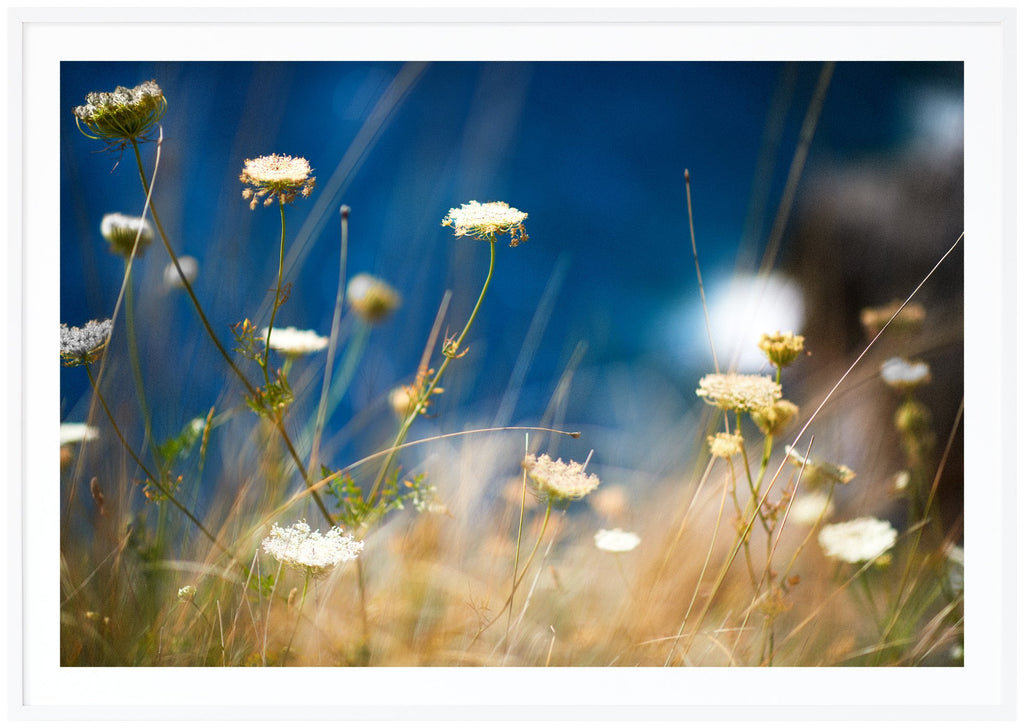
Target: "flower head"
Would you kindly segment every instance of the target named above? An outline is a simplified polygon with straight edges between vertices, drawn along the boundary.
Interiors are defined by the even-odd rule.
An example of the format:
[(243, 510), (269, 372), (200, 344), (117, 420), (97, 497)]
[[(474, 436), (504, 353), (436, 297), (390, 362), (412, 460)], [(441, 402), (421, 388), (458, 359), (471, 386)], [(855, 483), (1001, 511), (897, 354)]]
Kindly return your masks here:
[(557, 502), (580, 499), (597, 488), (600, 481), (596, 475), (584, 473), (584, 465), (571, 461), (567, 464), (560, 459), (553, 461), (546, 453), (538, 457), (528, 454), (523, 463), (527, 475), (534, 484), (540, 497)]
[(770, 409), (781, 397), (781, 387), (769, 377), (760, 375), (730, 374), (710, 374), (701, 378), (696, 394), (704, 399), (707, 403), (726, 411), (746, 412)]
[(900, 301), (894, 301), (887, 305), (873, 308), (866, 308), (861, 311), (860, 320), (869, 338), (876, 336), (885, 324), (890, 323), (887, 331), (895, 334), (904, 333), (911, 333), (920, 328), (926, 316), (926, 312), (923, 306), (915, 302), (904, 304)]
[(185, 279), (190, 283), (194, 281), (198, 273), (198, 262), (194, 257), (185, 255), (178, 258), (178, 263), (181, 269), (180, 275), (173, 262), (168, 263), (164, 269), (163, 275), (164, 285), (169, 289), (185, 287), (183, 282), (181, 274), (184, 274)]
[(801, 454), (791, 447), (786, 445), (785, 450), (788, 460), (795, 465), (803, 468), (803, 479), (811, 486), (817, 485), (823, 482), (831, 481), (841, 484), (847, 484), (856, 476), (855, 472), (845, 465), (818, 460), (814, 460)]
[(71, 423), (65, 422), (60, 424), (60, 445), (62, 446), (79, 442), (91, 441), (97, 439), (99, 434), (96, 428), (83, 423)]
[(887, 522), (871, 517), (864, 517), (841, 523), (827, 525), (820, 530), (818, 541), (827, 557), (838, 559), (848, 563), (857, 563), (876, 559), (893, 547), (897, 538), (897, 531)]
[(263, 540), (262, 545), (265, 552), (271, 555), (284, 565), (295, 569), (305, 571), (311, 576), (319, 577), (340, 563), (358, 558), (363, 549), (364, 543), (343, 535), (340, 528), (335, 526), (325, 534), (311, 530), (310, 526), (303, 520), (288, 528), (281, 528), (275, 522), (268, 537)]
[(154, 234), (151, 226), (145, 218), (129, 216), (118, 213), (109, 213), (102, 218), (101, 225), (101, 234), (110, 244), (111, 251), (126, 258), (130, 256), (133, 249), (137, 250), (135, 255), (140, 256), (154, 239)]
[(186, 603), (193, 602), (197, 592), (195, 585), (185, 585), (178, 590), (177, 595), (178, 602)]
[(780, 399), (769, 408), (751, 411), (750, 415), (752, 419), (763, 434), (775, 436), (780, 434), (794, 417), (799, 413), (799, 407), (787, 399)]
[(468, 236), (483, 240), (489, 239), (491, 235), (498, 236), (510, 233), (510, 246), (515, 247), (528, 239), (524, 226), (524, 222), (528, 214), (510, 206), (504, 202), (496, 202), (480, 203), (474, 200), (457, 208), (451, 208), (441, 222), (442, 226), (454, 227), (455, 237)]
[[(269, 347), (291, 357), (295, 357), (319, 351), (326, 349), (329, 343), (329, 338), (318, 335), (315, 330), (300, 330), (293, 327), (275, 328), (270, 334)], [(261, 335), (262, 340), (266, 340), (268, 335), (268, 328), (263, 328)]]
[(351, 307), (356, 314), (369, 323), (376, 323), (381, 321), (401, 306), (401, 296), (394, 288), (384, 281), (367, 273), (361, 273), (354, 276), (349, 282), (346, 289), (346, 296)]
[(733, 433), (724, 433), (720, 432), (707, 438), (711, 455), (714, 457), (727, 460), (738, 454), (742, 451), (743, 437)]
[(283, 204), (293, 202), (297, 193), (308, 198), (315, 186), (315, 177), (310, 177), (311, 168), (306, 158), (273, 154), (246, 160), (239, 180), (247, 186), (242, 193), (244, 199), (251, 200), (249, 208), (254, 210), (261, 198), (264, 205), (271, 205), (276, 198)]
[(82, 327), (69, 327), (65, 324), (61, 323), (61, 357), (65, 366), (77, 366), (94, 362), (100, 356), (112, 329), (113, 322), (110, 318), (102, 321), (91, 320)]
[(618, 528), (610, 530), (599, 530), (595, 535), (595, 544), (598, 549), (610, 552), (627, 552), (632, 550), (638, 546), (641, 540), (637, 534), (624, 531)]
[(111, 149), (121, 149), (133, 142), (147, 140), (153, 126), (160, 121), (167, 109), (167, 102), (155, 81), (148, 81), (129, 89), (120, 85), (112, 93), (94, 92), (87, 94), (85, 105), (76, 107), (73, 112), (80, 130), (88, 137), (106, 142)]
[(899, 391), (912, 390), (919, 385), (926, 383), (930, 380), (930, 369), (927, 363), (919, 361), (911, 362), (899, 357), (893, 357), (884, 362), (881, 368), (881, 377), (886, 384)]
[(788, 332), (784, 334), (777, 332), (773, 334), (762, 334), (758, 345), (772, 364), (778, 367), (785, 367), (792, 363), (804, 349), (804, 337)]

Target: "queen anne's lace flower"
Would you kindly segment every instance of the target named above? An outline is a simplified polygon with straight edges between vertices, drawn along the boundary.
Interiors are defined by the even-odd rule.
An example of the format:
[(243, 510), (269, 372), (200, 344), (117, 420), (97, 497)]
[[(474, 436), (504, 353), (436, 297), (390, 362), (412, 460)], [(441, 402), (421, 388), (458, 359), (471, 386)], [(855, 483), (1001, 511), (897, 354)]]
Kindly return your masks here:
[(454, 233), (457, 237), (468, 236), (483, 240), (489, 239), (491, 235), (497, 236), (510, 233), (510, 246), (515, 247), (519, 244), (528, 240), (523, 224), (528, 214), (510, 206), (504, 202), (496, 202), (480, 203), (474, 200), (457, 208), (451, 208), (440, 224), (454, 228)]
[(759, 342), (759, 346), (771, 363), (779, 367), (785, 367), (792, 363), (804, 349), (804, 337), (788, 332), (784, 334), (777, 332), (773, 334), (763, 334)]
[[(101, 225), (101, 234), (109, 242), (112, 252), (127, 258), (135, 247), (136, 255), (140, 256), (154, 239), (154, 234), (151, 226), (145, 218), (130, 216), (119, 213), (109, 213), (102, 218)], [(136, 239), (138, 239), (138, 244), (136, 249)]]
[[(185, 255), (178, 258), (178, 262), (182, 273), (187, 281), (191, 283), (196, 279), (198, 272), (198, 261), (192, 256)], [(185, 287), (177, 268), (172, 261), (165, 266), (163, 273), (164, 284), (168, 289), (181, 288)]]
[(824, 481), (833, 481), (840, 484), (847, 484), (856, 476), (855, 472), (847, 466), (809, 458), (789, 446), (785, 446), (785, 450), (788, 460), (795, 465), (803, 468), (803, 477), (809, 485), (817, 485)]
[(61, 323), (61, 357), (65, 366), (77, 366), (90, 363), (98, 359), (110, 333), (113, 325), (111, 319), (106, 319), (101, 321), (91, 320), (82, 327), (69, 327), (65, 324)]
[(709, 404), (726, 411), (747, 412), (764, 410), (773, 406), (781, 397), (781, 386), (769, 377), (760, 375), (730, 374), (709, 374), (701, 378), (696, 394), (701, 397)]
[(398, 308), (401, 304), (401, 296), (394, 288), (384, 281), (364, 272), (353, 277), (349, 282), (346, 289), (346, 297), (353, 311), (364, 320), (370, 323), (376, 323), (381, 321)]
[(812, 526), (831, 515), (834, 510), (832, 500), (828, 492), (821, 490), (804, 492), (796, 496), (790, 506), (787, 517), (789, 521), (806, 526)]
[[(269, 347), (289, 356), (294, 357), (327, 349), (329, 338), (318, 335), (314, 330), (300, 330), (293, 327), (274, 328), (270, 335)], [(268, 328), (263, 328), (261, 338), (266, 340), (268, 333)]]
[(583, 465), (571, 460), (567, 465), (560, 459), (553, 461), (546, 453), (538, 457), (528, 454), (523, 463), (527, 475), (534, 484), (540, 496), (555, 502), (580, 499), (597, 488), (600, 481), (596, 474), (585, 474)]
[(864, 517), (841, 523), (827, 525), (821, 529), (818, 540), (826, 556), (850, 563), (857, 563), (872, 560), (882, 555), (894, 546), (897, 538), (897, 531), (887, 522), (871, 517)]
[(134, 141), (143, 141), (148, 139), (153, 126), (162, 118), (167, 108), (167, 103), (160, 88), (155, 81), (147, 81), (131, 89), (119, 86), (111, 93), (93, 92), (86, 95), (86, 105), (76, 107), (73, 112), (80, 130), (87, 136), (104, 141), (113, 149), (122, 149)]
[(244, 199), (250, 200), (250, 209), (255, 209), (261, 198), (264, 205), (271, 205), (276, 198), (283, 203), (292, 203), (298, 193), (308, 198), (315, 186), (316, 177), (310, 177), (311, 167), (306, 158), (272, 154), (251, 159), (246, 159), (243, 170), (239, 178), (247, 186), (242, 193)]
[(743, 440), (742, 436), (732, 433), (722, 433), (720, 432), (708, 438), (708, 442), (711, 455), (716, 458), (729, 459), (741, 452)]
[(598, 549), (610, 552), (627, 552), (632, 550), (638, 546), (641, 540), (637, 534), (630, 532), (623, 531), (622, 529), (617, 528), (610, 530), (599, 530), (595, 535), (595, 544)]
[(294, 569), (305, 571), (311, 576), (321, 576), (340, 563), (356, 559), (363, 550), (364, 543), (343, 535), (340, 528), (335, 526), (325, 534), (311, 530), (310, 526), (303, 520), (288, 528), (281, 528), (275, 523), (269, 536), (263, 540), (262, 545), (265, 552), (271, 555), (284, 565)]

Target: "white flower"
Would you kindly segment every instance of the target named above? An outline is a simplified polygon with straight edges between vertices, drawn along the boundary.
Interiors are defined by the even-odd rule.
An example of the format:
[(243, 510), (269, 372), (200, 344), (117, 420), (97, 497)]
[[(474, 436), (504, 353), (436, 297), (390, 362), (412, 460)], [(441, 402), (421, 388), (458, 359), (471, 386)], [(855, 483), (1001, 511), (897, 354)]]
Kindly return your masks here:
[(719, 432), (712, 436), (708, 437), (708, 444), (712, 457), (724, 459), (728, 459), (742, 452), (743, 439), (740, 435), (733, 433), (725, 433)]
[(919, 361), (911, 362), (899, 357), (893, 357), (884, 362), (881, 368), (881, 374), (883, 381), (890, 386), (897, 389), (911, 388), (930, 380), (930, 369), (927, 363)]
[[(164, 286), (169, 289), (178, 288), (184, 288), (184, 285), (176, 267), (172, 261), (165, 266), (163, 274)], [(185, 255), (178, 258), (178, 262), (186, 280), (190, 283), (194, 281), (198, 273), (198, 262), (194, 257)]]
[(473, 200), (457, 208), (452, 208), (442, 221), (442, 226), (454, 227), (454, 233), (457, 237), (468, 236), (484, 240), (493, 235), (511, 234), (510, 246), (514, 247), (528, 239), (523, 225), (528, 214), (510, 206), (503, 201), (482, 203)]
[(812, 526), (831, 515), (834, 510), (833, 504), (829, 494), (823, 491), (811, 491), (799, 494), (791, 503), (788, 514), (788, 519), (800, 525)]
[(556, 501), (580, 499), (597, 488), (600, 481), (596, 475), (584, 473), (584, 465), (571, 461), (567, 464), (560, 459), (553, 461), (546, 453), (538, 457), (528, 454), (523, 463), (527, 475), (534, 483), (541, 497), (548, 498)]
[(827, 525), (821, 529), (818, 540), (826, 556), (850, 563), (855, 563), (872, 560), (880, 556), (893, 547), (897, 538), (897, 531), (887, 522), (871, 517), (864, 517), (841, 523)]
[(101, 234), (110, 244), (113, 252), (128, 257), (135, 246), (138, 237), (137, 255), (141, 255), (154, 238), (153, 228), (145, 218), (129, 216), (119, 213), (109, 213), (102, 218), (101, 225)]
[[(320, 336), (313, 330), (299, 330), (293, 327), (287, 328), (275, 328), (270, 334), (270, 347), (292, 357), (323, 350), (327, 348), (330, 338)], [(266, 340), (268, 333), (268, 329), (264, 328), (261, 333), (261, 338)]]
[(315, 186), (316, 177), (310, 177), (311, 167), (306, 158), (272, 154), (246, 160), (239, 180), (248, 186), (243, 190), (243, 198), (250, 200), (250, 209), (254, 209), (262, 198), (264, 205), (270, 205), (278, 198), (282, 204), (293, 202), (297, 194), (308, 198)]
[(723, 410), (740, 412), (765, 410), (773, 406), (781, 397), (781, 387), (770, 376), (731, 374), (710, 374), (701, 378), (696, 394), (701, 397), (709, 404)]
[(376, 323), (384, 319), (401, 305), (401, 296), (394, 288), (384, 281), (372, 275), (365, 273), (361, 273), (354, 276), (349, 282), (346, 289), (346, 296), (351, 307), (360, 317), (370, 323)]
[(97, 428), (81, 423), (61, 423), (60, 428), (60, 446), (74, 443), (94, 440), (98, 438), (99, 434)]
[(627, 552), (633, 550), (641, 541), (640, 537), (634, 533), (616, 528), (612, 530), (607, 530), (601, 529), (595, 535), (595, 543), (597, 548), (604, 551), (613, 552)]
[(318, 530), (311, 532), (310, 526), (303, 520), (288, 528), (281, 528), (275, 523), (269, 536), (263, 540), (262, 545), (265, 552), (273, 556), (285, 566), (304, 571), (315, 577), (323, 574), (338, 564), (357, 558), (362, 551), (364, 543), (343, 535), (340, 528), (336, 526), (323, 535)]

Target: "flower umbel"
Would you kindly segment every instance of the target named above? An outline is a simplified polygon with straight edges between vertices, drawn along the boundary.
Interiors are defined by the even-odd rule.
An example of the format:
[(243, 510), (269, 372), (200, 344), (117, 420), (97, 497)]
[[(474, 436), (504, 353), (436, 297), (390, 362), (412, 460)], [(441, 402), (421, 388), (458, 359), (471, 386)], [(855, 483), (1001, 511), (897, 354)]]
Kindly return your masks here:
[(60, 445), (65, 445), (75, 443), (95, 440), (99, 437), (99, 433), (97, 429), (84, 423), (72, 423), (66, 422), (60, 424)]
[(833, 481), (840, 484), (847, 484), (856, 476), (855, 472), (845, 465), (812, 459), (801, 454), (791, 447), (786, 445), (785, 452), (790, 462), (799, 467), (803, 466), (803, 476), (806, 482), (812, 486), (821, 484), (822, 482)]
[(111, 149), (122, 149), (134, 141), (148, 141), (153, 126), (160, 121), (167, 109), (167, 102), (155, 81), (147, 81), (130, 89), (119, 85), (113, 92), (93, 92), (86, 95), (86, 105), (76, 107), (73, 112), (79, 128), (86, 136), (106, 142)]
[(524, 226), (524, 222), (528, 214), (510, 206), (504, 202), (496, 202), (480, 203), (474, 200), (457, 208), (451, 208), (441, 222), (442, 226), (454, 227), (455, 237), (468, 236), (486, 241), (492, 235), (499, 236), (505, 234), (510, 234), (510, 247), (515, 247), (528, 239)]
[(363, 550), (364, 543), (343, 535), (340, 528), (335, 526), (325, 534), (311, 530), (310, 526), (303, 520), (287, 528), (281, 528), (275, 523), (269, 536), (263, 540), (262, 545), (265, 552), (271, 555), (284, 565), (294, 569), (305, 571), (311, 576), (318, 577), (325, 574), (339, 563), (356, 559)]
[(743, 440), (742, 436), (732, 433), (723, 433), (721, 432), (707, 438), (711, 456), (723, 459), (729, 459), (741, 452)]
[(792, 363), (804, 349), (804, 337), (788, 332), (784, 334), (777, 332), (773, 334), (763, 334), (758, 345), (771, 363), (778, 367), (785, 367)]
[(919, 385), (926, 383), (930, 380), (930, 369), (927, 363), (920, 361), (911, 362), (899, 357), (893, 357), (884, 362), (881, 368), (881, 377), (886, 384), (899, 391), (912, 390)]
[(528, 455), (522, 463), (527, 475), (534, 484), (540, 497), (554, 501), (563, 501), (580, 499), (597, 488), (600, 481), (596, 475), (584, 473), (584, 465), (571, 460), (567, 465), (560, 459), (553, 461), (546, 453), (540, 456)]
[(781, 398), (781, 386), (767, 376), (731, 374), (710, 374), (701, 378), (696, 394), (701, 397), (709, 404), (726, 411), (745, 412), (769, 409)]
[(818, 540), (826, 556), (850, 563), (859, 563), (877, 558), (893, 547), (897, 538), (897, 531), (887, 522), (871, 517), (863, 517), (842, 523), (827, 525), (821, 529)]
[(595, 544), (598, 549), (609, 552), (627, 552), (632, 550), (638, 546), (641, 540), (637, 534), (630, 532), (626, 532), (619, 528), (609, 530), (600, 529), (595, 535)]
[[(295, 357), (319, 351), (326, 349), (329, 343), (329, 338), (318, 335), (315, 330), (302, 330), (292, 327), (276, 328), (270, 333), (270, 348), (277, 350), (289, 357)], [(267, 340), (268, 329), (264, 328), (261, 333), (260, 339)]]
[(262, 198), (264, 206), (270, 206), (277, 198), (283, 203), (292, 203), (298, 193), (308, 198), (315, 186), (316, 178), (310, 176), (311, 168), (306, 158), (273, 154), (246, 160), (239, 180), (247, 186), (242, 193), (244, 199), (250, 200), (250, 209), (254, 209)]
[(346, 296), (352, 309), (360, 318), (369, 323), (377, 323), (383, 320), (400, 306), (402, 300), (400, 295), (394, 288), (384, 281), (367, 273), (361, 273), (354, 276), (349, 282), (346, 289)]
[[(126, 258), (130, 256), (134, 247), (136, 250), (136, 256), (140, 256), (154, 239), (153, 229), (145, 218), (129, 216), (118, 213), (109, 213), (102, 218), (101, 225), (101, 234), (110, 244), (111, 251)], [(136, 239), (138, 239), (138, 244), (136, 249)]]
[(113, 322), (110, 318), (102, 321), (91, 320), (82, 327), (69, 327), (65, 324), (61, 323), (61, 355), (63, 366), (78, 366), (91, 363), (99, 358), (110, 334)]

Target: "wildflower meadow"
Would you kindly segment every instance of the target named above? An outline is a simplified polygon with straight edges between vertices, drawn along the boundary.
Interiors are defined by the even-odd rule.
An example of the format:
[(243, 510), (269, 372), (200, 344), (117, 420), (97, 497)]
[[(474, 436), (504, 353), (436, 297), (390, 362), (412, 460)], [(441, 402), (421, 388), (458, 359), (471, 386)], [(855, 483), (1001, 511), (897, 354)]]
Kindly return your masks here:
[(964, 665), (963, 410), (963, 71), (958, 63), (99, 63), (66, 61), (61, 67), (61, 220), (60, 457), (60, 661), (62, 666), (829, 667)]

